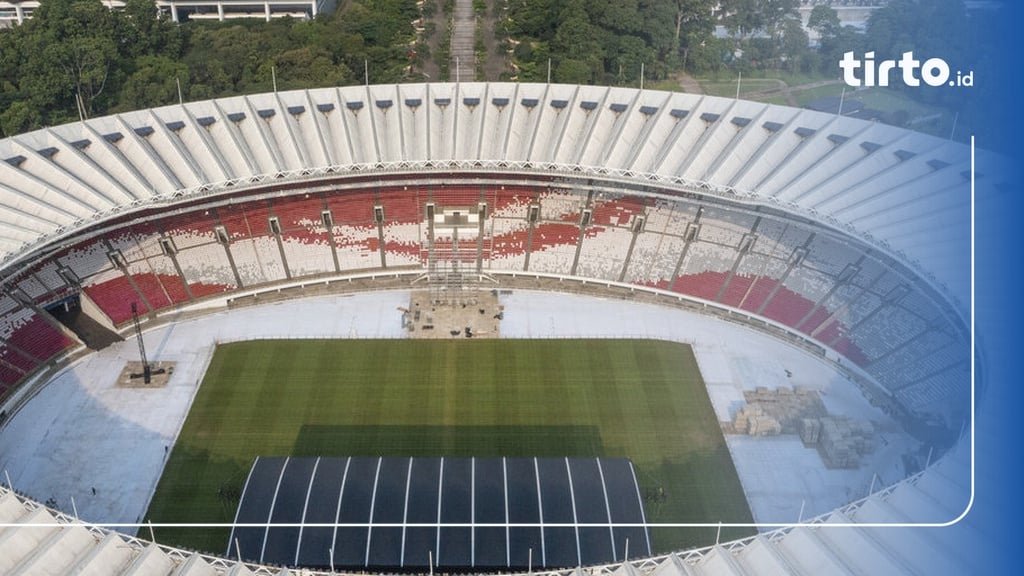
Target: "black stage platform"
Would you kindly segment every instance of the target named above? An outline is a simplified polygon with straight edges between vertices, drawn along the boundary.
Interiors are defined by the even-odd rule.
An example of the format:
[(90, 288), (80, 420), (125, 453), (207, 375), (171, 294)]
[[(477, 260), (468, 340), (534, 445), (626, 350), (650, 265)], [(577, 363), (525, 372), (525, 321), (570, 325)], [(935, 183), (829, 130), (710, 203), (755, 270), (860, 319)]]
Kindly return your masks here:
[[(243, 491), (229, 545), (229, 556), (258, 562), (301, 567), (356, 569), (427, 571), (431, 565), (444, 570), (494, 570), (571, 567), (614, 562), (652, 553), (642, 503), (631, 460), (623, 458), (301, 458), (257, 457)], [(270, 528), (243, 525), (271, 523)]]

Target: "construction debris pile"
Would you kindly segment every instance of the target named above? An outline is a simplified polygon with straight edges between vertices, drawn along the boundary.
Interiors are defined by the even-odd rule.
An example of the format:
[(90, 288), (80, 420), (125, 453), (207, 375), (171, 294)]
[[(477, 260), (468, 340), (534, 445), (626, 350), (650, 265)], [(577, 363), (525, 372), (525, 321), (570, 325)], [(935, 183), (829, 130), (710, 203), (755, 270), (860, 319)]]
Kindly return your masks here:
[(789, 388), (784, 386), (772, 391), (762, 386), (753, 391), (743, 391), (746, 403), (734, 416), (733, 429), (735, 433), (756, 436), (765, 436), (783, 434), (799, 434), (802, 419), (824, 416), (827, 412), (817, 392), (803, 387)]
[(803, 418), (800, 436), (806, 447), (816, 447), (828, 468), (855, 468), (859, 466), (861, 457), (871, 453), (875, 450), (874, 429), (871, 422), (838, 416), (827, 416), (823, 418)]
[(744, 391), (746, 404), (735, 413), (731, 428), (731, 433), (762, 437), (784, 434), (799, 435), (805, 446), (817, 448), (826, 466), (830, 468), (857, 468), (862, 457), (873, 452), (875, 447), (873, 426), (871, 422), (840, 416), (829, 416), (817, 391), (801, 387), (792, 388), (782, 387), (775, 390), (759, 387), (755, 391)]

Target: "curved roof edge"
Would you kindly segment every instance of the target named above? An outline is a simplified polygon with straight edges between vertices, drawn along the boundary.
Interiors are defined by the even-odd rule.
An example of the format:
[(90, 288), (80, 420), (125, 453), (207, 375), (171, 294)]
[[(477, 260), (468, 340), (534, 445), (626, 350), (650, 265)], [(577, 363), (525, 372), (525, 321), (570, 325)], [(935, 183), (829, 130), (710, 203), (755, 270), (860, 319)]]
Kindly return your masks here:
[[(341, 87), (248, 95), (135, 111), (49, 128), (0, 140), (0, 267), (11, 269), (35, 250), (114, 217), (140, 209), (165, 206), (213, 194), (353, 175), (478, 171), (538, 173), (626, 181), (766, 205), (809, 218), (863, 240), (903, 262), (940, 287), (961, 311), (969, 291), (965, 248), (969, 243), (971, 155), (969, 147), (904, 129), (817, 112), (733, 99), (627, 88), (515, 83), (439, 83)], [(1000, 186), (1003, 160), (993, 154), (979, 153), (978, 186)]]
[[(957, 525), (949, 507), (968, 493), (961, 470), (971, 448), (962, 440), (949, 453), (919, 473), (833, 511), (743, 539), (719, 543), (706, 547), (605, 565), (530, 573), (551, 576), (569, 576), (573, 574), (637, 576), (644, 573), (683, 576), (690, 573), (683, 565), (698, 566), (702, 574), (735, 574), (737, 565), (744, 574), (773, 574), (793, 571), (796, 566), (829, 566), (836, 570), (857, 573), (901, 573), (907, 569), (929, 573), (962, 573), (971, 569), (968, 554), (990, 554), (992, 546), (971, 529), (909, 533), (894, 527), (911, 527), (907, 520), (922, 526)], [(113, 531), (112, 527), (145, 529), (148, 525), (99, 525), (88, 523), (32, 500), (0, 485), (0, 521), (15, 532), (0, 543), (0, 556), (20, 565), (57, 571), (86, 570), (101, 574), (202, 574), (279, 576), (296, 572), (285, 568), (242, 562), (159, 544)], [(325, 576), (336, 572), (301, 569), (302, 575)], [(30, 534), (35, 530), (47, 530), (50, 535), (61, 534), (59, 539)], [(820, 550), (823, 545), (831, 551), (824, 565)]]

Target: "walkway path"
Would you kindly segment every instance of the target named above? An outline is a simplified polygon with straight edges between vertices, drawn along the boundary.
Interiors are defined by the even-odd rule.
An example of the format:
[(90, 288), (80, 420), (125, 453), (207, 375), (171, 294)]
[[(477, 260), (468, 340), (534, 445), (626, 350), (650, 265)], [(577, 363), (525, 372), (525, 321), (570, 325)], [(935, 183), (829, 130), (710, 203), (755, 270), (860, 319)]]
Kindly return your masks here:
[(680, 72), (676, 75), (676, 79), (685, 92), (691, 94), (705, 94), (704, 90), (696, 79), (684, 72)]
[(455, 0), (450, 49), (450, 71), (449, 80), (454, 81), (475, 81), (475, 16), (473, 11), (472, 0)]

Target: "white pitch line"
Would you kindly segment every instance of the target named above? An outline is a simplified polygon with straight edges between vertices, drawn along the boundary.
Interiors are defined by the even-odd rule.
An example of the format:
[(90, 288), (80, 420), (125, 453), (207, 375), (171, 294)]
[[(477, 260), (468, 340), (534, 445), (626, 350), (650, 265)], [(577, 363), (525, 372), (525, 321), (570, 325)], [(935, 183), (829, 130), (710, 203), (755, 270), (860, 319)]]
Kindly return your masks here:
[(260, 560), (259, 560), (262, 564), (264, 557), (266, 544), (271, 526), (270, 527), (276, 502), (282, 480), (291, 457), (286, 457), (279, 476), (275, 489), (267, 519), (268, 526), (265, 528), (263, 542), (261, 547)]
[(307, 492), (303, 509), (302, 520), (302, 525), (299, 529), (299, 534), (298, 541), (296, 545), (296, 550), (294, 564), (298, 566), (304, 528), (311, 491), (316, 475), (319, 463), (321, 458), (317, 456), (307, 489)]
[[(231, 543), (235, 541), (235, 527), (238, 523), (238, 517), (241, 510), (241, 505), (236, 509), (236, 513), (234, 521), (232, 525), (231, 532), (228, 545), (228, 549), (225, 556), (230, 556)], [(250, 480), (251, 480), (253, 471), (258, 463), (260, 458), (261, 457), (257, 456), (251, 468), (243, 489), (242, 494), (240, 498), (240, 502), (244, 500)], [(238, 561), (240, 562), (243, 560), (239, 556)]]
[(378, 457), (378, 460), (375, 474), (373, 491), (371, 497), (369, 517), (369, 525), (367, 529), (367, 539), (364, 560), (364, 566), (369, 566), (369, 558), (374, 516), (376, 495), (379, 482), (379, 475), (382, 464), (382, 457)]

